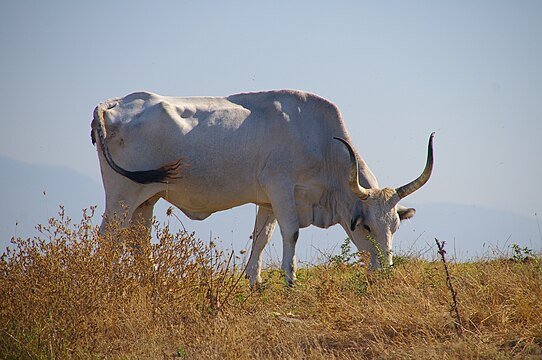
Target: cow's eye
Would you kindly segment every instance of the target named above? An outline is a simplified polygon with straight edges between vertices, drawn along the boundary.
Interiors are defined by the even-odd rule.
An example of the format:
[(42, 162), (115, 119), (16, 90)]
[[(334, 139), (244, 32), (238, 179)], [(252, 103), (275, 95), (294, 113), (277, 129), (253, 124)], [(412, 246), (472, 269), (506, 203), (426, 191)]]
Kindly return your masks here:
[(371, 228), (367, 225), (364, 225), (364, 229), (370, 233), (371, 232)]

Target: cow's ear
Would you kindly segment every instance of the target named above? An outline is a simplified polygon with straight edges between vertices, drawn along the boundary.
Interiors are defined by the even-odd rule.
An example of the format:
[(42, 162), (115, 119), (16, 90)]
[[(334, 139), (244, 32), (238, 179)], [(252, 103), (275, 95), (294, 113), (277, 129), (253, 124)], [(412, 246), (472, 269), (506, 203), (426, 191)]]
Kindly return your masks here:
[(398, 206), (397, 210), (400, 220), (404, 220), (412, 218), (415, 215), (416, 211), (414, 208), (407, 208), (402, 206)]
[(355, 231), (356, 227), (363, 221), (363, 208), (362, 201), (358, 200), (355, 205), (351, 219), (351, 222), (350, 227), (351, 231)]

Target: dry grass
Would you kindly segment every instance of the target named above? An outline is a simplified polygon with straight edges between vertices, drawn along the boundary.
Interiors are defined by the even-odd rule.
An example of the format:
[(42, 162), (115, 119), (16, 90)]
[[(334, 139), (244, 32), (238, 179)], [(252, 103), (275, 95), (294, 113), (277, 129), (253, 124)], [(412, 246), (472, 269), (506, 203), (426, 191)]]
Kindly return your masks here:
[(56, 358), (243, 359), (247, 358), (314, 359), (389, 359), (540, 358), (542, 353), (542, 263), (538, 257), (487, 260), (471, 263), (449, 263), (449, 269), (458, 298), (458, 308), (463, 320), (463, 336), (458, 336), (450, 311), (451, 300), (442, 263), (405, 258), (390, 271), (380, 272), (370, 271), (359, 262), (351, 264), (335, 260), (326, 264), (299, 270), (299, 284), (292, 288), (285, 287), (279, 270), (267, 270), (263, 273), (264, 287), (252, 292), (235, 263), (235, 258), (203, 243), (187, 233), (170, 234), (168, 227), (155, 227), (159, 243), (150, 245), (144, 231), (138, 227), (122, 230), (113, 226), (106, 236), (99, 236), (95, 227), (91, 225), (91, 213), (76, 225), (62, 214), (41, 229), (42, 237), (34, 240), (14, 240), (13, 250), (3, 256), (0, 265), (0, 353), (6, 358)]

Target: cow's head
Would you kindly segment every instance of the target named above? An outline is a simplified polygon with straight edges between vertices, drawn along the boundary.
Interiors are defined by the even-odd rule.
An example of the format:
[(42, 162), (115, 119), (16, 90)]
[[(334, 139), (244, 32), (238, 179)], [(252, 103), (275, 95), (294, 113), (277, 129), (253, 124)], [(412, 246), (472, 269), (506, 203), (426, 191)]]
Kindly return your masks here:
[(401, 220), (408, 219), (414, 216), (415, 209), (404, 207), (398, 204), (400, 200), (411, 194), (423, 186), (430, 178), (433, 166), (433, 132), (429, 139), (427, 160), (426, 165), (421, 175), (415, 180), (405, 185), (395, 189), (390, 188), (378, 189), (365, 189), (359, 182), (357, 158), (352, 148), (348, 142), (340, 138), (334, 138), (346, 145), (350, 155), (349, 185), (351, 190), (357, 198), (352, 214), (348, 230), (354, 243), (360, 251), (370, 251), (372, 267), (380, 267), (378, 251), (372, 242), (377, 244), (385, 261), (392, 265), (392, 247), (393, 235), (397, 230)]

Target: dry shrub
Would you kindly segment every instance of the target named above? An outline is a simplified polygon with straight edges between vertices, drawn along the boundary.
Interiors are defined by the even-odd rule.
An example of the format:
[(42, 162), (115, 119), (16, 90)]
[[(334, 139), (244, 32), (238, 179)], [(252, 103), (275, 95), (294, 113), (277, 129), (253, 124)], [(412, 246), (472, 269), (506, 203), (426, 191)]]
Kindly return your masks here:
[(12, 247), (2, 256), (0, 284), (2, 290), (0, 311), (1, 325), (0, 352), (14, 358), (45, 358), (86, 357), (91, 355), (106, 356), (129, 354), (145, 357), (150, 355), (158, 348), (167, 348), (167, 335), (169, 331), (178, 332), (205, 318), (224, 310), (239, 288), (239, 274), (229, 257), (183, 231), (173, 235), (167, 226), (156, 224), (154, 228), (158, 243), (150, 244), (150, 235), (142, 225), (136, 225), (123, 229), (119, 227), (120, 219), (114, 219), (104, 236), (98, 234), (97, 227), (92, 225), (93, 208), (89, 214), (85, 211), (82, 222), (74, 225), (61, 208), (58, 218), (51, 218), (47, 226), (37, 226), (42, 236), (32, 239), (12, 239)]
[(73, 224), (62, 213), (41, 229), (42, 237), (31, 240), (14, 239), (13, 249), (2, 257), (0, 264), (0, 353), (6, 358), (136, 358), (243, 359), (247, 358), (314, 359), (387, 359), (540, 358), (542, 351), (542, 265), (539, 257), (531, 257), (529, 261), (498, 259), (466, 263), (449, 263), (449, 271), (457, 293), (458, 309), (463, 319), (463, 336), (458, 336), (449, 310), (451, 301), (442, 264), (415, 259), (405, 259), (392, 269), (373, 271), (366, 267), (367, 260), (343, 262), (336, 258), (324, 264), (298, 270), (299, 283), (292, 288), (286, 287), (280, 270), (266, 270), (262, 275), (265, 283), (256, 291), (251, 291), (232, 253), (225, 253), (185, 232), (172, 234), (167, 226), (156, 224), (153, 230), (158, 241), (151, 245), (149, 235), (140, 225), (121, 230), (115, 222), (103, 237), (98, 234), (90, 213), (78, 224)]

